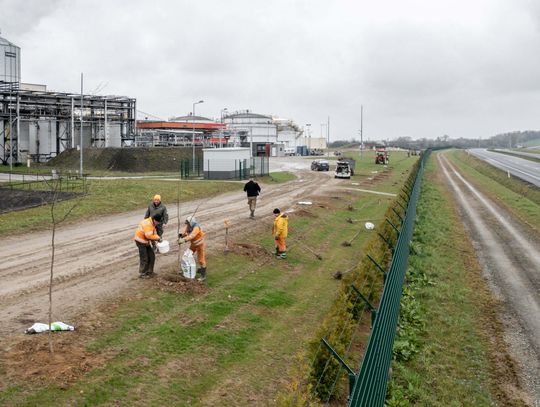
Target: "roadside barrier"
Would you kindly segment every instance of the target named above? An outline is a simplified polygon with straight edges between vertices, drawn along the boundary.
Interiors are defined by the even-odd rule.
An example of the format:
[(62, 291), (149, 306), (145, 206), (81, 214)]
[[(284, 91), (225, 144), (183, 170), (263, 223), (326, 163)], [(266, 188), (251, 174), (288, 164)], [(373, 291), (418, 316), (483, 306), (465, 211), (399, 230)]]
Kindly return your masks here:
[(397, 327), (402, 290), (406, 272), (411, 240), (415, 221), (417, 205), (425, 163), (431, 151), (427, 150), (420, 159), (413, 184), (408, 191), (408, 200), (404, 218), (401, 225), (397, 242), (386, 278), (379, 306), (375, 313), (374, 321), (367, 348), (359, 372), (356, 376), (350, 393), (349, 402), (349, 407), (361, 407), (368, 406), (373, 407), (384, 406), (390, 366), (392, 358), (392, 350)]
[[(376, 236), (365, 244), (366, 258), (354, 268), (344, 273), (341, 287), (326, 317), (316, 332), (307, 352), (286, 388), (278, 397), (278, 406), (317, 406), (322, 402), (325, 406), (343, 394), (343, 374), (347, 372), (349, 390), (348, 407), (380, 407), (384, 405), (392, 354), (392, 350), (398, 322), (400, 302), (416, 213), (416, 209), (425, 162), (430, 154), (428, 149), (415, 165), (398, 196), (385, 214), (385, 221), (376, 228)], [(353, 348), (360, 343), (361, 327), (368, 325), (371, 318), (371, 331), (359, 370), (355, 372), (349, 362), (358, 360)]]

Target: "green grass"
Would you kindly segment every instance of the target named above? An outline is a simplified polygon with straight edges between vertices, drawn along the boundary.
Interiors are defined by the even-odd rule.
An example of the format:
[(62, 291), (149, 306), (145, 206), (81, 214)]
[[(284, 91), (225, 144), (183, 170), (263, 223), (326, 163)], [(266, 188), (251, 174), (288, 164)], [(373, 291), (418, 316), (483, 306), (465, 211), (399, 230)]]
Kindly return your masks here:
[[(175, 205), (177, 193), (177, 182), (142, 179), (121, 179), (119, 180), (87, 180), (89, 194), (82, 198), (58, 203), (58, 213), (62, 214), (78, 202), (76, 207), (68, 218), (70, 222), (123, 212), (145, 207), (155, 194), (159, 192), (165, 205)], [(34, 231), (48, 228), (50, 224), (50, 207), (47, 205), (26, 210), (0, 214), (0, 232), (12, 233)], [(181, 183), (181, 203), (201, 197), (209, 197), (231, 191), (241, 191), (243, 186), (242, 182), (212, 181), (189, 181)], [(262, 183), (283, 183), (295, 179), (294, 175), (287, 172), (275, 172), (266, 177), (257, 178)], [(50, 189), (45, 182), (33, 183), (33, 189)]]
[(392, 380), (390, 387), (392, 396), (388, 401), (388, 406), (420, 406), (433, 407), (464, 406), (521, 405), (519, 401), (504, 398), (501, 394), (500, 383), (511, 385), (516, 383), (516, 378), (496, 370), (492, 357), (499, 352), (505, 352), (501, 332), (494, 331), (488, 316), (495, 310), (495, 305), (482, 278), (481, 270), (474, 257), (474, 251), (464, 232), (457, 214), (441, 182), (435, 176), (435, 159), (433, 156), (426, 167), (425, 178), (417, 211), (417, 220), (412, 243), (416, 253), (410, 256), (408, 280), (415, 271), (422, 271), (432, 283), (422, 285), (414, 291), (415, 300), (420, 304), (420, 311), (425, 322), (419, 338), (419, 352), (408, 361), (394, 361)]
[(540, 146), (540, 138), (537, 139), (529, 140), (523, 143), (519, 143), (526, 147), (533, 147)]
[[(83, 219), (87, 220), (99, 217), (146, 207), (156, 193), (161, 194), (163, 202), (167, 205), (172, 205), (176, 201), (177, 191), (177, 182), (149, 180), (88, 180), (88, 194), (82, 198), (61, 202), (57, 204), (59, 214), (63, 213), (73, 206), (75, 202), (79, 202), (67, 220), (71, 222)], [(50, 207), (47, 205), (25, 210), (6, 213), (0, 215), (0, 233), (18, 233), (45, 229), (50, 226)], [(242, 188), (240, 184), (233, 182), (191, 181), (182, 183), (180, 196), (182, 202), (204, 197), (210, 197), (221, 193), (238, 190)], [(45, 190), (46, 185), (42, 185)]]
[[(340, 244), (355, 234), (361, 225), (345, 222), (350, 217), (380, 218), (387, 208), (375, 195), (345, 195), (341, 199), (326, 201), (327, 208), (309, 207), (316, 218), (298, 216), (292, 213), (290, 217), (289, 257), (286, 261), (274, 259), (253, 259), (232, 253), (226, 255), (214, 252), (209, 254), (208, 293), (203, 295), (169, 293), (150, 288), (141, 288), (141, 299), (133, 299), (121, 305), (104, 321), (107, 328), (95, 333), (95, 338), (86, 345), (90, 353), (115, 353), (114, 357), (78, 380), (61, 388), (54, 383), (13, 382), (0, 393), (0, 404), (15, 405), (114, 405), (118, 400), (124, 405), (214, 405), (241, 406), (270, 404), (287, 377), (286, 370), (293, 362), (291, 357), (305, 347), (328, 308), (340, 283), (331, 277), (335, 271), (348, 269), (365, 255), (359, 250), (373, 232), (363, 231), (350, 248)], [(259, 225), (245, 239), (273, 251), (273, 240), (268, 225)], [(398, 182), (407, 175), (396, 171), (384, 183)], [(323, 261), (316, 259), (306, 246), (321, 254)], [(361, 209), (348, 209), (348, 204)]]
[(497, 202), (504, 206), (511, 212), (537, 230), (540, 230), (540, 190), (537, 188), (515, 177), (508, 178), (507, 173), (496, 168), (476, 158), (471, 156), (460, 150), (452, 150), (445, 153), (454, 165), (463, 173), (465, 177), (479, 188), (482, 192), (491, 197)]
[[(174, 177), (178, 176), (178, 171), (145, 171), (137, 172), (117, 171), (93, 169), (85, 170), (84, 173), (90, 176), (104, 177), (108, 176), (113, 177), (153, 176), (168, 177)], [(51, 172), (54, 167), (41, 163), (33, 163), (31, 167), (21, 166), (14, 166), (11, 170), (9, 165), (0, 165), (0, 173), (7, 173), (11, 172), (15, 174), (43, 175), (50, 176)], [(70, 174), (78, 174), (78, 170), (72, 169), (60, 169), (58, 172)]]

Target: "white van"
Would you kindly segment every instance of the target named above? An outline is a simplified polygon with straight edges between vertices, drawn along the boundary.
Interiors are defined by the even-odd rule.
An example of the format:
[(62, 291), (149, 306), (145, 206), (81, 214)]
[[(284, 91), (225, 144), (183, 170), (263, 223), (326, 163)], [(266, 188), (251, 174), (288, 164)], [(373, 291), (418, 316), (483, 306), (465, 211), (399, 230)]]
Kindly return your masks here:
[(296, 154), (296, 148), (294, 147), (288, 147), (284, 149), (284, 155), (287, 156), (295, 156)]

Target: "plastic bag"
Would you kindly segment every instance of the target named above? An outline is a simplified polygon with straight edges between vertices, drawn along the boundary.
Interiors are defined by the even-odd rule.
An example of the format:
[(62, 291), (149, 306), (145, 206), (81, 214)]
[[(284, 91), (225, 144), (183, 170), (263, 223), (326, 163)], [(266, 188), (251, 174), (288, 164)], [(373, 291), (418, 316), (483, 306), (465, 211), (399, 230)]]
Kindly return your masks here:
[(181, 259), (181, 267), (184, 278), (194, 279), (196, 275), (196, 262), (193, 253), (190, 249), (186, 249)]
[[(34, 323), (31, 327), (25, 330), (25, 333), (30, 334), (40, 333), (45, 332), (49, 330), (49, 325), (42, 323)], [(51, 331), (73, 331), (75, 328), (62, 322), (59, 321), (51, 323)]]

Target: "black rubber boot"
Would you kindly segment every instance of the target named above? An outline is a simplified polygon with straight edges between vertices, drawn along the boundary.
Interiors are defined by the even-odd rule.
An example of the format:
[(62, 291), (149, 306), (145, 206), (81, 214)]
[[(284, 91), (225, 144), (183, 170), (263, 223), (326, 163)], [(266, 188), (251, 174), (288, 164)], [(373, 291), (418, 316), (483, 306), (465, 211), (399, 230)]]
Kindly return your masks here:
[(206, 277), (206, 273), (207, 269), (206, 267), (202, 267), (198, 270), (200, 274), (200, 278), (199, 276), (198, 281), (205, 281)]

